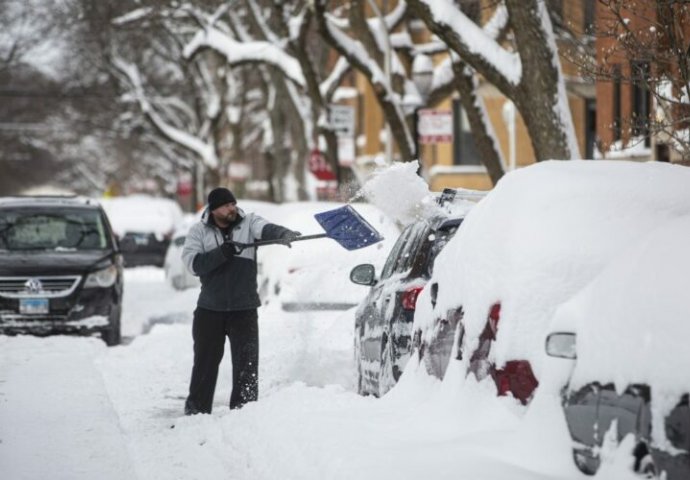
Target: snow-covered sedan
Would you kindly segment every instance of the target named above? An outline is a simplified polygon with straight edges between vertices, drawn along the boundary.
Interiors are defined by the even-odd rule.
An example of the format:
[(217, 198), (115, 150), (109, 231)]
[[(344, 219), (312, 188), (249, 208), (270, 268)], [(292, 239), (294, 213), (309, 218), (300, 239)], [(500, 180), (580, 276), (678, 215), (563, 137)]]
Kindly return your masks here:
[(569, 370), (567, 387), (563, 389), (563, 406), (572, 442), (574, 460), (580, 471), (593, 475), (612, 457), (617, 448), (624, 448), (633, 459), (630, 463), (635, 471), (651, 476), (662, 475), (669, 480), (690, 479), (690, 408), (688, 404), (690, 389), (690, 350), (687, 346), (690, 330), (688, 319), (690, 304), (687, 293), (687, 276), (690, 269), (687, 241), (690, 236), (690, 215), (669, 222), (641, 239), (617, 258), (588, 286), (557, 310), (546, 344), (546, 351)]
[(530, 401), (543, 373), (543, 343), (556, 308), (585, 286), (623, 249), (652, 229), (675, 217), (690, 213), (690, 170), (683, 167), (659, 163), (639, 163), (618, 161), (568, 162), (551, 161), (541, 163), (509, 173), (497, 185), (468, 215), (459, 231), (438, 256), (432, 277), (418, 299), (415, 320), (419, 349), (428, 371), (443, 379), (451, 358), (462, 363), (453, 369), (494, 383), (498, 395), (511, 395), (525, 404)]

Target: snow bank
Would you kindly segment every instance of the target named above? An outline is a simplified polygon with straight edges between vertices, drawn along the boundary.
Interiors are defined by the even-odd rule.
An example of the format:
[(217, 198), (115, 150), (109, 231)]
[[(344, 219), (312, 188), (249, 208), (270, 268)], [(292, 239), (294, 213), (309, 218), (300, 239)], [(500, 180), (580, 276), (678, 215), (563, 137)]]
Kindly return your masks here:
[(463, 305), (466, 330), (465, 345), (473, 345), (484, 327), (491, 305), (499, 301), (502, 305), (500, 327), (490, 355), (498, 366), (511, 359), (525, 359), (530, 361), (536, 376), (540, 377), (544, 348), (544, 334), (557, 307), (581, 289), (600, 272), (609, 261), (634, 240), (672, 218), (690, 213), (690, 169), (667, 164), (600, 161), (596, 162), (567, 162), (551, 161), (538, 164), (507, 174), (491, 193), (470, 212), (459, 231), (437, 258), (431, 284), (439, 283), (436, 307), (431, 305), (429, 292), (426, 288), (419, 297), (414, 326), (423, 330), (426, 339), (430, 341), (435, 321), (450, 309)]

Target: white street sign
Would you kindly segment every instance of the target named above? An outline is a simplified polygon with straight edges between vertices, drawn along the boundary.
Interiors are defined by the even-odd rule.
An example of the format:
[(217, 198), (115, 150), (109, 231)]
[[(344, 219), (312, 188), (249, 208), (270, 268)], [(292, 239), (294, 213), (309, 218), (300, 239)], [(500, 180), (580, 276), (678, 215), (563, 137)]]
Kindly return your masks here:
[(452, 143), (453, 139), (453, 115), (451, 110), (421, 109), (418, 112), (418, 139), (420, 144)]
[(329, 120), (334, 130), (339, 137), (345, 136), (350, 137), (354, 137), (355, 131), (355, 110), (353, 106), (334, 104), (329, 105)]

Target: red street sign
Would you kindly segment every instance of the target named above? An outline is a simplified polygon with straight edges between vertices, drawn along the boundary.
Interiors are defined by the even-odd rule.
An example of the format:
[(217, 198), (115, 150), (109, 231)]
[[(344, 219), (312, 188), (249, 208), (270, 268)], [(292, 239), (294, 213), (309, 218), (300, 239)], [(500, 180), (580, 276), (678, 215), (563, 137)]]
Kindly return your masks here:
[(187, 180), (180, 180), (179, 182), (178, 180), (177, 190), (177, 194), (180, 196), (184, 196), (191, 195), (192, 191), (192, 182)]
[(310, 154), (309, 163), (309, 170), (317, 179), (327, 181), (337, 180), (337, 178), (319, 149), (313, 149)]

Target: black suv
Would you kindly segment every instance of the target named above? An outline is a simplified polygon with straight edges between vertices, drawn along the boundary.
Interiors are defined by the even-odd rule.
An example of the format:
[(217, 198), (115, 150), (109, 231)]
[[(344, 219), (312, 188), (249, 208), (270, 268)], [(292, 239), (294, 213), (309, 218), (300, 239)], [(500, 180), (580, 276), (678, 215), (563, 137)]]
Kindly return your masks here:
[(0, 197), (0, 333), (46, 335), (57, 333), (99, 334), (109, 347), (121, 343), (120, 319), (123, 287), (122, 258), (105, 212), (95, 200), (78, 197)]
[[(412, 327), (417, 297), (431, 276), (434, 259), (455, 233), (462, 221), (462, 217), (450, 217), (442, 215), (412, 223), (404, 229), (388, 256), (379, 280), (377, 279), (374, 266), (370, 264), (357, 265), (352, 271), (349, 279), (355, 283), (372, 287), (356, 311), (355, 332), (355, 353), (358, 378), (358, 392), (363, 395), (372, 394), (380, 397), (393, 387), (400, 377), (412, 351)], [(438, 201), (443, 204), (447, 198), (442, 196)]]

